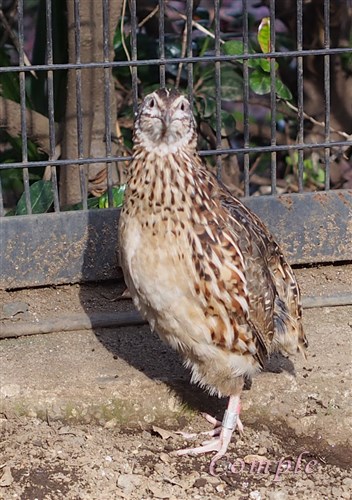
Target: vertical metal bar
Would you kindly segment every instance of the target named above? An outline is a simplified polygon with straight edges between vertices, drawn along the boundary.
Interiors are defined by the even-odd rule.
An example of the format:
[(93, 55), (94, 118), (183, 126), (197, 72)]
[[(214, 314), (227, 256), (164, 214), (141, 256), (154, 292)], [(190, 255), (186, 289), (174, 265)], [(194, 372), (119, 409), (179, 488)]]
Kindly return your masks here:
[[(111, 157), (112, 151), (112, 144), (111, 139), (112, 135), (111, 130), (111, 91), (110, 86), (111, 72), (111, 68), (108, 66), (104, 68), (104, 100), (105, 122), (105, 133), (106, 153), (106, 157)], [(109, 0), (103, 0), (103, 50), (104, 62), (109, 63), (110, 53), (110, 37), (109, 14)], [(110, 162), (106, 164), (107, 174), (108, 202), (109, 207), (113, 207), (112, 178), (112, 164)]]
[[(270, 73), (271, 91), (270, 95), (271, 107), (271, 146), (276, 146), (276, 70), (275, 66), (276, 62), (275, 58), (270, 58)], [(274, 52), (276, 44), (275, 21), (275, 0), (270, 0), (270, 52)], [(276, 194), (277, 171), (277, 161), (276, 152), (272, 151), (271, 154), (271, 194), (274, 195)]]
[[(325, 101), (324, 105), (325, 115), (325, 129), (324, 137), (326, 143), (330, 143), (330, 112), (331, 108), (330, 95), (330, 54), (324, 54), (324, 93)], [(329, 50), (330, 46), (330, 0), (324, 0), (324, 48)], [(325, 190), (330, 190), (330, 148), (324, 148), (325, 177)]]
[[(297, 82), (298, 86), (297, 93), (298, 115), (298, 143), (303, 145), (304, 139), (304, 112), (303, 107), (304, 103), (303, 88), (303, 56), (297, 56)], [(303, 9), (302, 0), (297, 0), (297, 51), (303, 51)], [(303, 172), (304, 166), (303, 162), (304, 158), (304, 148), (298, 150), (298, 188), (299, 192), (303, 192)]]
[[(21, 124), (22, 152), (22, 161), (24, 165), (28, 162), (27, 126), (26, 115), (26, 100), (25, 77), (25, 72), (19, 72), (20, 94)], [(23, 0), (18, 0), (18, 30), (19, 52), (19, 66), (25, 67), (24, 58), (24, 21)], [(25, 198), (27, 214), (31, 214), (32, 210), (30, 197), (29, 174), (28, 167), (23, 166), (23, 178)]]
[[(248, 59), (243, 59), (243, 116), (244, 138), (244, 148), (249, 149), (249, 74)], [(248, 54), (249, 42), (248, 17), (248, 0), (243, 0), (243, 41), (244, 55)], [(249, 153), (244, 153), (244, 197), (249, 196)]]
[[(215, 88), (216, 110), (216, 149), (221, 148), (221, 129), (222, 125), (221, 112), (221, 65), (220, 61), (215, 61)], [(214, 0), (214, 9), (215, 31), (215, 55), (219, 57), (220, 53), (220, 0)], [(221, 173), (222, 160), (220, 155), (216, 155), (216, 160), (217, 176), (220, 181), (221, 179), (222, 171)]]
[[(131, 38), (130, 36), (131, 44), (131, 60), (136, 62), (137, 58), (137, 19), (136, 4), (136, 0), (130, 0), (129, 4), (130, 8), (131, 26)], [(131, 68), (132, 84), (133, 107), (134, 115), (137, 111), (138, 105), (138, 69), (136, 65)]]
[[(187, 19), (186, 23), (187, 37), (187, 57), (192, 57), (193, 53), (192, 44), (192, 38), (193, 28), (192, 24), (193, 16), (193, 0), (188, 0), (186, 4), (186, 15)], [(188, 96), (190, 102), (193, 103), (193, 63), (187, 63), (187, 74), (188, 80), (187, 84)]]
[[(55, 148), (56, 144), (55, 131), (54, 104), (53, 70), (49, 70), (47, 73), (48, 105), (49, 131), (49, 159), (52, 160), (55, 158)], [(53, 65), (53, 49), (52, 26), (52, 9), (51, 0), (46, 0), (46, 49), (47, 65)], [(56, 213), (60, 211), (56, 165), (51, 167), (51, 178), (54, 202), (54, 209)]]
[[(79, 159), (83, 159), (84, 155), (83, 142), (83, 127), (82, 104), (82, 72), (81, 68), (77, 68), (75, 73), (76, 79), (77, 116), (77, 128), (78, 150), (78, 155)], [(75, 37), (75, 63), (80, 65), (81, 61), (80, 55), (81, 39), (80, 5), (80, 0), (74, 0)], [(81, 194), (82, 196), (82, 205), (84, 210), (88, 210), (87, 195), (87, 166), (83, 165), (79, 165)]]
[[(4, 207), (3, 194), (1, 178), (1, 175), (0, 176), (0, 218), (4, 216), (5, 214)], [(1, 170), (0, 173), (1, 174)]]
[[(159, 0), (159, 57), (162, 62), (165, 58), (165, 0)], [(165, 64), (160, 64), (159, 70), (160, 76), (160, 87), (163, 88), (165, 87)]]

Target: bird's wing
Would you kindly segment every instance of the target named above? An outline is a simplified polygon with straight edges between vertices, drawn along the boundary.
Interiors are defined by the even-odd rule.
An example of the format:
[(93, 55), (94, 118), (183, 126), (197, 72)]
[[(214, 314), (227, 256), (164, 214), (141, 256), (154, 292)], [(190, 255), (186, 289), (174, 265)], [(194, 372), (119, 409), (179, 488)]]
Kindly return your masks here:
[[(265, 337), (269, 339), (273, 348), (281, 348), (291, 354), (297, 351), (297, 347), (303, 353), (308, 344), (302, 326), (302, 311), (299, 287), (294, 274), (277, 243), (259, 218), (221, 186), (218, 193), (222, 204), (232, 216), (231, 222), (239, 236), (240, 247), (247, 265), (247, 274), (248, 292), (250, 297), (251, 317), (257, 326), (265, 332)], [(267, 289), (271, 292), (265, 297)]]
[[(203, 205), (194, 205), (193, 222), (193, 229), (189, 236), (189, 242), (192, 249), (195, 285), (195, 292), (203, 303), (213, 343), (224, 349), (244, 355), (250, 355), (262, 364), (271, 348), (273, 336), (273, 320), (272, 309), (274, 301), (274, 288), (270, 274), (265, 265), (260, 246), (251, 236), (250, 231), (245, 231), (242, 226), (228, 210), (216, 191), (218, 187), (217, 182), (210, 177), (207, 178), (207, 173), (198, 171), (198, 176), (203, 177)], [(211, 194), (207, 198), (204, 194), (206, 191)], [(256, 288), (251, 286), (254, 281), (256, 281)]]

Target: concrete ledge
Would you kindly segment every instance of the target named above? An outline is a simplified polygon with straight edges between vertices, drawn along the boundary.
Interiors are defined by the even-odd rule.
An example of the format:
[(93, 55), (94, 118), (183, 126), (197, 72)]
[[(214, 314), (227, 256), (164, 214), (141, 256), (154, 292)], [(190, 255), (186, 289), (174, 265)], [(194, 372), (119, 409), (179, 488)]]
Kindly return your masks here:
[[(105, 426), (140, 427), (151, 425), (178, 425), (182, 416), (190, 417), (201, 410), (221, 416), (226, 401), (208, 397), (202, 390), (190, 386), (188, 376), (176, 354), (151, 333), (145, 325), (109, 330), (56, 333), (0, 341), (1, 385), (0, 390), (0, 412), (8, 418), (21, 415), (35, 416), (43, 419), (70, 422), (94, 422)], [(305, 315), (306, 330), (310, 343), (310, 356), (307, 362), (298, 357), (295, 363), (296, 377), (292, 365), (287, 359), (278, 356), (273, 359), (269, 367), (271, 371), (262, 373), (254, 379), (250, 391), (245, 391), (243, 397), (243, 421), (245, 425), (268, 428), (275, 432), (290, 433), (301, 439), (310, 439), (329, 454), (339, 449), (341, 456), (345, 456), (350, 433), (351, 409), (351, 379), (346, 367), (350, 366), (351, 325), (352, 307), (309, 310)]]

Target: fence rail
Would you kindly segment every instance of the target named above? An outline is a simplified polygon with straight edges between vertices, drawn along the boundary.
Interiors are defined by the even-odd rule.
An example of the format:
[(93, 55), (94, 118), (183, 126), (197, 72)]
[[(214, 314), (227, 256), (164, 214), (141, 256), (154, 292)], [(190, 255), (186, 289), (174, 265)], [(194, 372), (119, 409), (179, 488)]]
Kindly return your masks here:
[[(217, 0), (212, 3), (185, 1), (183, 9), (172, 2), (158, 1), (153, 11), (141, 20), (140, 7), (135, 0), (123, 3), (128, 28), (124, 29), (114, 1), (104, 0), (92, 4), (93, 18), (86, 18), (85, 3), (75, 0), (66, 5), (68, 50), (66, 62), (57, 61), (56, 0), (38, 2), (38, 11), (44, 24), (45, 58), (40, 64), (26, 57), (25, 1), (18, 0), (13, 29), (17, 59), (0, 67), (0, 131), (7, 133), (11, 138), (0, 136), (0, 289), (115, 278), (119, 273), (116, 260), (118, 209), (114, 208), (113, 191), (118, 170), (130, 160), (132, 151), (115, 148), (115, 123), (121, 119), (114, 110), (115, 82), (119, 83), (130, 105), (131, 121), (145, 87), (179, 85), (194, 103), (200, 130), (204, 124), (211, 130), (212, 140), (202, 140), (200, 153), (219, 178), (223, 177), (225, 157), (236, 157), (237, 172), (230, 172), (230, 179), (237, 177), (237, 194), (242, 194), (245, 203), (263, 218), (294, 264), (351, 260), (352, 222), (352, 190), (332, 188), (331, 166), (351, 165), (352, 137), (351, 122), (346, 129), (333, 128), (332, 110), (336, 99), (336, 88), (332, 87), (335, 66), (352, 57), (352, 47), (336, 43), (336, 16), (352, 12), (351, 0), (343, 7), (327, 0), (314, 3), (322, 20), (320, 46), (306, 47), (308, 6), (303, 0), (293, 0), (294, 12), (282, 32), (291, 36), (289, 46), (283, 46), (277, 25), (278, 20), (284, 25), (280, 3), (273, 0), (262, 2), (263, 20), (255, 19), (257, 1), (233, 2), (231, 14), (236, 18), (234, 33), (227, 29), (221, 13), (228, 5)], [(36, 213), (31, 196), (34, 175), (43, 175), (44, 169), (52, 190), (52, 202), (47, 213)], [(12, 208), (5, 189), (8, 173), (22, 171), (23, 199), (26, 215), (9, 216)], [(108, 209), (89, 210), (91, 171), (104, 172)], [(68, 212), (62, 196), (65, 171), (77, 176), (81, 210)], [(253, 196), (253, 163), (269, 154), (261, 175), (267, 182), (267, 195)], [(310, 76), (320, 92), (321, 108), (311, 116), (306, 109), (306, 79)], [(59, 120), (55, 77), (60, 74), (65, 74), (68, 93), (73, 93), (75, 103), (71, 110), (72, 96), (66, 95), (62, 104), (66, 109)], [(297, 155), (293, 170), (294, 188), (283, 194), (278, 182), (286, 161), (292, 161), (292, 155)], [(45, 112), (37, 111), (28, 95), (28, 89), (37, 78), (44, 78), (43, 104)], [(143, 41), (148, 34), (145, 25), (153, 17), (157, 22), (154, 38), (159, 57), (144, 55)], [(319, 156), (314, 165), (322, 175), (314, 192), (305, 186), (309, 170), (306, 164), (314, 154)], [(91, 102), (86, 102), (88, 80), (98, 74), (100, 79), (91, 100), (100, 107), (100, 121), (96, 123)], [(90, 39), (99, 52), (90, 61), (84, 56), (85, 38), (88, 29), (99, 29)], [(98, 154), (86, 136), (91, 112), (93, 116), (90, 129), (101, 129), (100, 146)], [(18, 130), (20, 158), (1, 159), (9, 148), (9, 142), (18, 140), (10, 130)], [(271, 78), (265, 96), (256, 91), (252, 79), (254, 70), (264, 79)], [(266, 50), (252, 45), (264, 23), (269, 27)], [(281, 80), (281, 71), (290, 73), (292, 99), (278, 92), (287, 85)], [(117, 34), (128, 46), (121, 57), (110, 48)], [(224, 134), (223, 113), (236, 118), (235, 131)], [(45, 157), (30, 157), (29, 139), (35, 141), (46, 153)], [(224, 89), (224, 69), (231, 72), (230, 93), (237, 92), (237, 98), (228, 98)], [(73, 154), (65, 154), (64, 149), (70, 138), (67, 134), (73, 126), (76, 146)], [(269, 130), (267, 136), (260, 139), (250, 130), (254, 121)], [(40, 113), (44, 121), (41, 130), (44, 146), (32, 130)], [(3, 78), (13, 77), (15, 96), (6, 96)], [(170, 55), (167, 45), (178, 37), (180, 52)], [(228, 54), (224, 49), (232, 41), (241, 43), (242, 49)], [(154, 80), (142, 81), (140, 73), (155, 68)], [(211, 78), (214, 86), (209, 94), (202, 86), (202, 79)], [(129, 83), (120, 83), (118, 73), (130, 69)], [(294, 121), (296, 132), (293, 138), (287, 131), (290, 119)], [(284, 141), (278, 141), (279, 122), (285, 126)], [(209, 18), (202, 18), (197, 8), (208, 7)], [(321, 81), (315, 83), (308, 64), (314, 67)], [(308, 125), (319, 127), (319, 134), (311, 134)], [(112, 12), (118, 20), (118, 28), (111, 25)], [(253, 96), (261, 99), (259, 113)], [(213, 109), (207, 116), (203, 101)], [(294, 28), (293, 35), (287, 26), (292, 19)], [(210, 72), (202, 74), (203, 68), (211, 68)], [(206, 47), (200, 50), (199, 39)], [(56, 152), (61, 146), (61, 156)]]

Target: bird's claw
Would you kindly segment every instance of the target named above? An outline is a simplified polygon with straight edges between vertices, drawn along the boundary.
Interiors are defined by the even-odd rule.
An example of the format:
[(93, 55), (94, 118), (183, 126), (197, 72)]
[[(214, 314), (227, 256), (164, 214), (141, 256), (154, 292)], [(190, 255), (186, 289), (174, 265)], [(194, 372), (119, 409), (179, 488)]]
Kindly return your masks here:
[(222, 441), (224, 440), (217, 438), (204, 442), (201, 446), (194, 448), (189, 448), (178, 450), (172, 453), (172, 455), (180, 456), (185, 455), (196, 456), (204, 453), (213, 452), (213, 451), (217, 452), (210, 462), (209, 471), (210, 475), (216, 476), (215, 467), (216, 462), (223, 457), (226, 456), (226, 452), (228, 444)]

